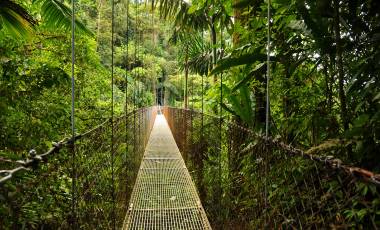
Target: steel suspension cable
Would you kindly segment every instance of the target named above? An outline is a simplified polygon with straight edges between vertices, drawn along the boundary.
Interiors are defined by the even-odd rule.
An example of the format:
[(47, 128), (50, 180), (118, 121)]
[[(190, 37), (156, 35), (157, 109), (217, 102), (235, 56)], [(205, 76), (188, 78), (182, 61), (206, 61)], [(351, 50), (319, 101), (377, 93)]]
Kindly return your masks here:
[[(126, 40), (126, 53), (125, 80), (125, 126), (125, 143), (127, 147), (128, 145), (128, 115), (128, 80), (129, 60), (129, 0), (127, 0), (126, 5), (127, 3), (126, 10), (126, 21), (127, 25)], [(125, 156), (126, 158), (128, 153), (128, 149), (126, 146), (125, 151)], [(126, 203), (125, 205), (129, 204), (128, 203), (128, 199), (125, 199)], [(128, 186), (127, 183), (129, 182), (126, 182), (126, 186)], [(127, 190), (128, 189), (124, 190), (127, 191)]]
[(115, 196), (115, 175), (114, 162), (115, 158), (114, 147), (114, 27), (115, 21), (114, 17), (115, 11), (115, 5), (114, 0), (111, 0), (112, 7), (111, 18), (111, 157), (112, 189), (112, 211), (111, 215), (112, 221), (112, 228), (116, 230), (116, 216), (115, 209), (116, 205)]
[[(151, 12), (152, 10), (151, 17), (152, 34), (152, 50), (154, 46), (155, 48), (155, 38), (154, 21), (155, 23), (154, 16), (154, 3), (152, 0)], [(153, 93), (152, 91), (155, 101), (155, 105), (158, 105), (157, 91), (156, 88), (157, 79), (155, 79), (154, 78), (152, 87)], [(161, 98), (160, 98), (161, 100), (163, 99)]]
[[(222, 150), (223, 142), (222, 144), (223, 139), (222, 135), (223, 117), (223, 106), (222, 108), (223, 100), (223, 73), (221, 73), (220, 76), (220, 103), (219, 110), (220, 108), (219, 114), (220, 118), (219, 123), (219, 137), (220, 141), (219, 145), (220, 151), (218, 159), (219, 163), (218, 161), (219, 169), (218, 167), (219, 173), (219, 200), (219, 206), (220, 218), (222, 215), (222, 207), (221, 203), (222, 191), (222, 170), (221, 166), (222, 156)], [(223, 43), (223, 26), (222, 19), (221, 17), (220, 24), (220, 58), (222, 57)]]
[[(204, 91), (203, 93), (204, 89), (204, 73), (202, 73), (201, 76), (201, 107), (202, 115), (204, 112)], [(204, 32), (202, 29), (202, 35), (201, 33), (202, 37), (202, 43), (206, 42), (203, 40), (205, 40), (204, 37)], [(202, 128), (203, 126), (203, 115), (202, 116)], [(204, 71), (205, 73), (208, 69), (208, 65), (206, 71)]]
[(77, 230), (76, 221), (77, 223), (76, 205), (77, 207), (76, 193), (77, 187), (76, 189), (77, 178), (76, 163), (75, 136), (75, 0), (71, 0), (72, 9), (71, 28), (71, 134), (72, 154), (71, 158), (72, 162), (72, 192), (72, 201), (71, 206), (72, 210), (72, 224), (72, 228)]
[[(137, 50), (136, 57), (139, 62), (140, 62), (140, 33), (138, 30), (139, 26), (140, 28), (139, 19), (140, 21), (139, 14), (139, 2), (140, 1), (136, 0), (136, 44)], [(136, 101), (138, 101), (138, 106), (141, 107), (141, 103), (140, 86), (140, 69), (138, 65), (137, 67), (136, 65), (137, 70), (136, 75), (137, 73), (137, 94)], [(135, 64), (137, 65), (137, 63)]]
[(194, 110), (194, 80), (195, 76), (194, 75), (191, 79), (191, 83), (190, 81), (191, 85), (191, 100), (192, 102), (191, 109)]
[(136, 37), (137, 25), (137, 0), (134, 0), (135, 12), (135, 17), (134, 36), (134, 52), (133, 79), (133, 111), (134, 109), (133, 116), (133, 153), (136, 154), (136, 111), (136, 71), (135, 71), (137, 59), (137, 41)]
[(126, 39), (126, 55), (125, 72), (125, 110), (126, 126), (127, 124), (128, 105), (128, 79), (129, 61), (129, 0), (127, 0), (126, 3), (127, 4), (126, 9), (126, 22), (127, 26)]
[(186, 89), (185, 82), (185, 78), (183, 74), (181, 74), (181, 82), (182, 90), (183, 102), (182, 100), (183, 106), (181, 106), (185, 109), (186, 109), (186, 105), (185, 101), (186, 101), (185, 97), (186, 95), (185, 91)]
[(266, 88), (266, 119), (265, 123), (266, 131), (265, 133), (267, 138), (269, 135), (269, 127), (270, 107), (270, 100), (269, 89), (270, 75), (271, 73), (270, 68), (270, 64), (271, 40), (271, 8), (270, 10), (271, 4), (271, 0), (268, 0), (268, 6), (267, 15), (268, 19), (267, 36), (267, 69)]
[(137, 65), (137, 18), (137, 0), (134, 1), (135, 7), (135, 20), (134, 37), (135, 38), (134, 45), (134, 68), (133, 66), (134, 72), (134, 90), (133, 97), (134, 109), (135, 111), (137, 107), (136, 106), (137, 96), (136, 98), (137, 89), (136, 91), (137, 85), (137, 72), (135, 69)]
[[(270, 77), (271, 72), (270, 69), (270, 64), (271, 42), (271, 0), (268, 0), (267, 8), (267, 24), (268, 22), (267, 31), (267, 62), (266, 93), (266, 109), (265, 130), (265, 135), (267, 139), (269, 136), (269, 128), (270, 106), (270, 97), (269, 93), (270, 93), (269, 89)], [(264, 203), (266, 211), (265, 210), (266, 221), (269, 221), (267, 206), (268, 208), (268, 180), (267, 182), (268, 168), (267, 161), (266, 159), (264, 166), (265, 173), (264, 184)], [(265, 158), (268, 159), (269, 151), (269, 147), (267, 143), (266, 145), (265, 154)]]
[[(141, 79), (142, 77), (142, 59), (141, 50), (142, 43), (143, 31), (141, 28), (141, 24), (140, 24), (142, 20), (140, 17), (140, 3), (138, 0), (138, 4), (139, 10), (138, 8), (139, 22), (139, 31), (138, 35), (139, 40), (138, 53), (138, 58), (141, 64), (140, 68), (137, 70), (139, 71), (138, 78), (139, 78), (138, 85), (139, 85), (138, 88), (140, 103), (139, 107), (145, 106), (141, 103), (144, 101), (140, 99), (142, 99), (143, 89), (144, 86)], [(142, 128), (140, 126), (140, 121), (139, 123), (139, 128)], [(139, 130), (140, 133), (140, 129)]]
[[(138, 108), (141, 108), (142, 104), (140, 103), (142, 102), (141, 97), (141, 70), (140, 66), (137, 70), (138, 81), (137, 82), (137, 90)], [(138, 142), (137, 141), (138, 151), (140, 155), (141, 149), (141, 115), (139, 110), (138, 117)], [(141, 35), (139, 30), (136, 30), (137, 36), (137, 45), (138, 43), (137, 50), (137, 57), (139, 61), (140, 62), (141, 62), (141, 58), (140, 54), (141, 50)], [(139, 0), (137, 0), (137, 6), (136, 4), (137, 10), (137, 18), (138, 28), (141, 29), (140, 20), (140, 4)]]

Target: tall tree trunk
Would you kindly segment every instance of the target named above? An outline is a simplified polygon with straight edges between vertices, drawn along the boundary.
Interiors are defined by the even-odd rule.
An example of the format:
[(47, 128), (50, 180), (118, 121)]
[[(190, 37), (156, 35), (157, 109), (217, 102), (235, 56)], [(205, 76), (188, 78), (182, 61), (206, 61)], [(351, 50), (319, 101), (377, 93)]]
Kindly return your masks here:
[(336, 59), (338, 71), (338, 89), (340, 102), (341, 112), (341, 116), (343, 127), (345, 131), (348, 130), (348, 118), (347, 113), (346, 96), (344, 90), (344, 73), (342, 55), (342, 48), (340, 30), (340, 24), (339, 20), (340, 16), (339, 9), (340, 8), (339, 4), (339, 0), (334, 0), (334, 8), (335, 12), (334, 17), (334, 29), (335, 33), (336, 51)]
[[(240, 8), (235, 7), (233, 11), (234, 18), (234, 22), (235, 26), (237, 22), (239, 25), (241, 21), (241, 14), (242, 12)], [(233, 33), (233, 46), (236, 47), (240, 42), (240, 35), (235, 30)], [(233, 3), (233, 5), (237, 5), (241, 0), (234, 0)]]

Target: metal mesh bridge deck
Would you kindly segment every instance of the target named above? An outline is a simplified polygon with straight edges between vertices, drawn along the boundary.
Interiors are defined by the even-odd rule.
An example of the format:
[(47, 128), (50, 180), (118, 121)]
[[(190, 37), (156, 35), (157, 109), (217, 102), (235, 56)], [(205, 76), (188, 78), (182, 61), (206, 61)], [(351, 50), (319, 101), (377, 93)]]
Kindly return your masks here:
[(193, 182), (167, 123), (163, 115), (157, 115), (144, 155), (131, 197), (128, 211), (124, 223), (123, 229), (189, 229), (193, 230), (200, 229), (211, 229), (211, 228)]

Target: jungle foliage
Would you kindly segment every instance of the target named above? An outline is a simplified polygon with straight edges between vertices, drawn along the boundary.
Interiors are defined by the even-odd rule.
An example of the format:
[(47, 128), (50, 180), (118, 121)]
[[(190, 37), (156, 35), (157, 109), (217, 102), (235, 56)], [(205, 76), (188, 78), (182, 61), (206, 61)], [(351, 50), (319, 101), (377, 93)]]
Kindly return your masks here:
[[(270, 135), (286, 143), (318, 156), (332, 156), (340, 159), (344, 162), (378, 172), (380, 168), (379, 141), (380, 104), (379, 63), (380, 59), (379, 46), (379, 3), (374, 1), (348, 1), (271, 0), (270, 39)], [(206, 113), (212, 113), (261, 133), (265, 133), (266, 100), (268, 17), (268, 1), (215, 1), (195, 0), (191, 2), (176, 0), (174, 4), (159, 0), (155, 1), (162, 11), (162, 16), (174, 18), (174, 31), (172, 39), (185, 52), (179, 55), (179, 63), (183, 69), (201, 76), (195, 77), (189, 75), (184, 81), (185, 92), (190, 92), (190, 107), (200, 109), (203, 104)], [(244, 223), (250, 214), (241, 214), (246, 210), (255, 206), (255, 201), (249, 195), (260, 181), (256, 174), (252, 174), (252, 168), (257, 160), (250, 154), (240, 154), (238, 149), (225, 150), (221, 153), (229, 166), (222, 173), (230, 176), (223, 184), (223, 199), (232, 205), (225, 208), (230, 215), (226, 222)], [(346, 210), (340, 210), (345, 217), (353, 221), (350, 226), (362, 226), (358, 223), (368, 217), (368, 213), (376, 213), (378, 209), (378, 199), (374, 199), (370, 208), (355, 198), (354, 205)], [(273, 182), (273, 193), (287, 194), (295, 192), (287, 187), (280, 188)], [(207, 163), (213, 164), (213, 158), (206, 156), (201, 170), (198, 162), (194, 168), (204, 171), (212, 170), (212, 166), (203, 168)], [(295, 161), (292, 170), (302, 170), (302, 161)], [(216, 177), (206, 174), (202, 176), (204, 182)], [(228, 141), (240, 143), (246, 137), (239, 137)], [(191, 143), (188, 152), (195, 146), (202, 145), (201, 143)], [(273, 168), (270, 173), (282, 173)], [(210, 199), (205, 199), (203, 203), (214, 202)], [(328, 184), (333, 188), (337, 188), (337, 184)], [(218, 208), (211, 204), (208, 209)], [(212, 185), (206, 189), (213, 191)], [(281, 207), (274, 205), (273, 210)], [(175, 83), (177, 79), (168, 80)], [(190, 32), (195, 36), (187, 36)], [(360, 208), (354, 206), (361, 203)], [(235, 157), (234, 150), (239, 154)], [(375, 214), (377, 222), (379, 216)], [(255, 221), (251, 220), (252, 227)]]
[[(349, 162), (376, 171), (380, 170), (378, 162), (379, 158), (379, 91), (378, 64), (380, 59), (379, 46), (379, 3), (372, 1), (339, 1), (273, 0), (271, 4), (271, 57), (270, 96), (271, 100), (270, 129), (271, 135), (278, 137), (286, 142), (317, 154), (324, 150), (330, 154)], [(187, 1), (176, 0), (183, 7), (176, 11), (165, 1), (157, 1), (165, 15), (173, 15), (175, 28), (173, 36), (182, 48), (188, 46), (188, 67), (191, 73), (207, 76), (208, 86), (205, 104), (220, 102), (220, 79), (223, 78), (223, 100), (221, 104), (226, 116), (231, 116), (238, 121), (259, 132), (263, 132), (265, 118), (266, 58), (266, 50), (268, 29), (267, 12), (268, 6), (267, 1), (192, 1), (190, 5)], [(181, 54), (179, 62), (184, 70), (186, 64), (186, 54)], [(195, 36), (182, 36), (191, 30)], [(195, 105), (200, 108), (198, 99)], [(219, 61), (213, 64), (213, 58)], [(213, 82), (209, 79), (214, 76)]]
[[(29, 150), (34, 149), (40, 154), (52, 146), (52, 141), (56, 142), (70, 136), (71, 96), (71, 20), (72, 14), (70, 1), (50, 0), (37, 0), (19, 1), (7, 0), (0, 3), (0, 164), (0, 169), (9, 169), (17, 161), (29, 158)], [(175, 62), (176, 50), (168, 44), (167, 31), (169, 27), (159, 20), (158, 15), (143, 13), (150, 11), (146, 4), (130, 4), (127, 10), (127, 1), (116, 3), (114, 41), (114, 117), (118, 117), (135, 109), (155, 104), (155, 89), (159, 78), (178, 72)], [(84, 1), (76, 1), (75, 60), (75, 109), (76, 133), (82, 133), (109, 119), (111, 115), (111, 30), (112, 10), (110, 1)], [(57, 173), (48, 178), (46, 183), (29, 173), (19, 173), (13, 182), (8, 183), (0, 193), (0, 229), (40, 228), (57, 226), (68, 215), (70, 194), (70, 174), (66, 167), (70, 156), (70, 151), (62, 151), (59, 159), (51, 160), (51, 164), (35, 171), (36, 174), (50, 170), (52, 166), (57, 168)], [(110, 169), (96, 175), (108, 181)], [(93, 157), (86, 162), (91, 165), (103, 159)], [(43, 191), (61, 195), (57, 196), (47, 194), (40, 201)], [(130, 129), (131, 141), (136, 137)], [(102, 212), (101, 208), (97, 207), (98, 214)], [(54, 205), (54, 210), (48, 211)]]
[[(155, 104), (160, 104), (197, 109), (209, 114), (217, 115), (262, 134), (265, 130), (266, 80), (267, 69), (268, 1), (260, 0), (195, 0), (191, 1), (179, 0), (134, 1), (122, 0), (115, 1), (114, 52), (114, 109), (117, 116), (137, 108)], [(347, 163), (376, 172), (380, 172), (380, 85), (379, 81), (380, 63), (380, 2), (372, 0), (361, 1), (353, 0), (271, 0), (270, 39), (270, 135), (315, 155), (331, 155)], [(0, 167), (5, 159), (19, 160), (25, 158), (29, 149), (42, 151), (51, 146), (51, 142), (70, 135), (71, 90), (71, 40), (70, 33), (72, 12), (69, 0), (1, 0), (0, 8)], [(76, 90), (76, 130), (80, 133), (111, 117), (111, 71), (112, 53), (111, 44), (112, 12), (111, 1), (101, 0), (77, 0), (75, 62)], [(232, 181), (236, 179), (250, 181), (240, 187), (242, 192), (234, 202), (239, 202), (241, 209), (248, 209), (253, 201), (242, 193), (249, 194), (249, 186), (256, 183), (254, 177), (241, 175), (250, 171), (254, 160), (247, 155), (230, 158), (235, 160), (226, 172)], [(356, 216), (358, 212), (377, 213), (378, 204), (371, 208), (363, 208), (352, 214), (347, 209), (347, 215)], [(30, 226), (39, 218), (31, 214), (18, 226)], [(211, 180), (213, 176), (204, 169), (204, 180)], [(24, 208), (32, 210), (39, 204), (34, 203)], [(232, 186), (229, 181), (224, 188)], [(5, 211), (0, 205), (0, 214)]]
[[(0, 39), (1, 61), (0, 71), (1, 75), (0, 125), (2, 135), (0, 148), (4, 154), (15, 154), (16, 159), (24, 151), (38, 146), (43, 148), (50, 145), (49, 142), (68, 135), (70, 126), (71, 68), (71, 9), (68, 1), (46, 0), (48, 1), (10, 1), (2, 2)], [(129, 102), (137, 108), (153, 104), (155, 99), (155, 88), (157, 80), (177, 71), (175, 67), (175, 49), (169, 46), (166, 37), (167, 26), (161, 23), (153, 25), (151, 16), (140, 13), (148, 8), (140, 3), (137, 8), (131, 3), (128, 16), (126, 13), (126, 2), (117, 3), (115, 16), (114, 67), (115, 85), (115, 109), (117, 114), (123, 114), (126, 94)], [(81, 1), (77, 4), (76, 39), (75, 49), (76, 57), (75, 73), (76, 81), (76, 98), (77, 132), (80, 132), (110, 117), (111, 77), (111, 4), (105, 1)], [(14, 17), (24, 23), (11, 23)], [(26, 30), (29, 35), (20, 37)], [(136, 9), (140, 15), (136, 17)], [(155, 14), (155, 20), (159, 21)]]

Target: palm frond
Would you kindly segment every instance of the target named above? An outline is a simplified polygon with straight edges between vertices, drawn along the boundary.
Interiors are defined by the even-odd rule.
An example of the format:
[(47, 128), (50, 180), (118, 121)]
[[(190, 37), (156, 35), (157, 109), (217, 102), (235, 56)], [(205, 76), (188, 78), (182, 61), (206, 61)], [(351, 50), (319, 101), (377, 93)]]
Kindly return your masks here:
[(147, 0), (147, 2), (151, 2), (152, 7), (158, 7), (160, 11), (160, 16), (164, 18), (166, 18), (168, 17), (176, 14), (180, 6), (185, 3), (186, 5), (187, 3), (183, 0)]
[[(188, 59), (188, 64), (189, 70), (193, 73), (197, 73), (201, 75), (207, 75), (210, 70), (211, 70), (213, 61), (212, 54), (212, 45), (208, 42), (205, 41), (199, 33), (197, 33), (190, 35), (182, 30), (175, 32), (171, 38), (172, 42), (174, 40), (179, 43), (183, 47), (180, 49), (187, 49), (188, 51), (187, 55)], [(179, 52), (178, 57), (180, 65), (180, 69), (183, 70), (186, 57), (186, 52)], [(222, 52), (218, 49), (218, 56), (220, 56)]]
[[(2, 27), (6, 28), (8, 32), (12, 35), (16, 37), (21, 37), (30, 35), (34, 28), (36, 22), (30, 14), (21, 5), (14, 2), (10, 0), (1, 0), (0, 5), (0, 28)], [(70, 7), (64, 2), (57, 0), (34, 0), (32, 4), (37, 4), (40, 6), (41, 16), (42, 16), (44, 25), (50, 28), (57, 29), (63, 29), (67, 31), (71, 29), (72, 11)], [(89, 30), (78, 20), (76, 20), (75, 23), (77, 30), (88, 35), (93, 35), (93, 33)]]
[(174, 26), (178, 26), (182, 28), (191, 28), (195, 30), (199, 30), (206, 29), (208, 25), (208, 21), (207, 16), (204, 11), (201, 10), (196, 12), (188, 13), (191, 6), (189, 2), (182, 0), (147, 0), (147, 2), (151, 1), (152, 7), (157, 7), (160, 12), (160, 16), (163, 18), (174, 18)]
[(183, 2), (180, 6), (178, 10), (175, 15), (175, 19), (174, 24), (175, 26), (180, 27), (184, 29), (191, 30), (199, 31), (206, 30), (208, 27), (209, 23), (209, 19), (206, 14), (202, 11), (198, 11), (193, 13), (189, 13), (190, 4)]
[(9, 0), (2, 0), (0, 3), (0, 26), (5, 28), (11, 35), (18, 37), (28, 36), (33, 30), (33, 28), (36, 23), (30, 14), (21, 6)]
[[(201, 75), (207, 75), (211, 69), (213, 64), (212, 49), (212, 45), (209, 43), (204, 41), (201, 36), (198, 35), (193, 37), (191, 44), (192, 44), (189, 48), (189, 60), (188, 62), (189, 68), (192, 72), (197, 73)], [(222, 52), (217, 52), (220, 53)]]
[[(43, 22), (47, 27), (56, 29), (71, 30), (72, 13), (72, 9), (64, 2), (57, 0), (35, 0), (35, 2), (41, 4), (41, 15), (43, 19)], [(87, 27), (78, 20), (75, 20), (75, 25), (77, 30), (86, 34), (92, 36), (93, 34)]]
[[(264, 62), (266, 60), (266, 56), (267, 55), (262, 52), (261, 48), (258, 48), (255, 52), (251, 53), (241, 54), (242, 55), (236, 57), (230, 56), (224, 58), (218, 61), (217, 66), (211, 71), (210, 75), (214, 75), (222, 72), (230, 68), (237, 66), (249, 64), (252, 64), (258, 61), (260, 62)], [(275, 57), (271, 57), (271, 60), (275, 60)]]

